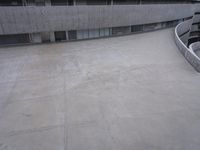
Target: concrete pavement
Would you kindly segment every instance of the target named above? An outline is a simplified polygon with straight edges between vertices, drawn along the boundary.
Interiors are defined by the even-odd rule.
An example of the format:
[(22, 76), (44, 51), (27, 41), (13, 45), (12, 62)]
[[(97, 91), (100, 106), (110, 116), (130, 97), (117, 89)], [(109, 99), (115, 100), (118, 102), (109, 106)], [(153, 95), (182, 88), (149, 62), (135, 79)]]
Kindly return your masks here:
[(120, 37), (64, 43), (54, 44), (23, 46), (0, 48), (0, 150), (162, 150), (200, 150), (200, 144), (200, 74), (196, 72), (180, 53), (174, 42), (174, 29), (167, 29), (158, 31)]

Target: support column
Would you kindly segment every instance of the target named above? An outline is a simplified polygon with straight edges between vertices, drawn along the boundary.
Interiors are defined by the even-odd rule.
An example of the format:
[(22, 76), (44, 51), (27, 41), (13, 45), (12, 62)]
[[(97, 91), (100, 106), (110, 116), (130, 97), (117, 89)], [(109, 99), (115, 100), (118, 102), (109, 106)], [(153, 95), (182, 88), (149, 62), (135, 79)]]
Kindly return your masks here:
[(22, 4), (23, 6), (27, 6), (27, 4), (26, 0), (22, 0)]
[(113, 0), (111, 0), (111, 5), (115, 5), (114, 4)]
[(26, 0), (26, 4), (29, 6), (35, 6), (37, 4), (35, 2), (28, 0)]
[(76, 0), (73, 0), (73, 4), (74, 6), (78, 4), (77, 3)]
[(51, 0), (45, 0), (45, 6), (51, 6)]
[(55, 37), (54, 32), (50, 32), (50, 42), (55, 42)]
[(68, 35), (68, 31), (66, 31), (66, 38), (67, 42), (69, 39)]
[(40, 33), (33, 33), (31, 34), (30, 35), (30, 42), (33, 43), (42, 43), (42, 38)]

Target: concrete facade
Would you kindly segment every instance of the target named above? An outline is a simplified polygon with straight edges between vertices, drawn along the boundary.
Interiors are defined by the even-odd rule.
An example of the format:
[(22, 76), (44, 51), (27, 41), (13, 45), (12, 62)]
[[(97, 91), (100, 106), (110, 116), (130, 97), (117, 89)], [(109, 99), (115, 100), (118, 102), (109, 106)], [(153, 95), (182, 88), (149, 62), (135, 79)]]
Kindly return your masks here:
[(181, 19), (187, 17), (192, 16), (195, 11), (200, 5), (198, 4), (159, 4), (155, 5), (128, 5), (94, 6), (48, 6), (42, 7), (33, 6), (9, 7), (0, 7), (0, 35), (9, 34), (34, 33), (42, 32), (61, 31), (78, 30), (89, 29), (104, 28), (113, 27), (128, 26), (132, 25), (153, 23), (158, 22), (162, 22)]

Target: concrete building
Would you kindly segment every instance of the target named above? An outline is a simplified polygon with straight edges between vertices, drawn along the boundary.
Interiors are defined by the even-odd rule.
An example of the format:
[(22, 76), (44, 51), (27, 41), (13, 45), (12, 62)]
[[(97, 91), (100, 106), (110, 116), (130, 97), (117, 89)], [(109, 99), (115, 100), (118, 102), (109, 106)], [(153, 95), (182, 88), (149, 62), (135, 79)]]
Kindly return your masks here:
[(154, 30), (173, 26), (182, 21), (191, 18), (197, 8), (200, 7), (199, 1), (189, 0), (167, 0), (169, 1), (161, 0), (0, 0), (0, 45), (4, 45), (22, 43), (39, 43), (54, 42), (76, 40), (94, 38), (113, 36), (133, 33)]

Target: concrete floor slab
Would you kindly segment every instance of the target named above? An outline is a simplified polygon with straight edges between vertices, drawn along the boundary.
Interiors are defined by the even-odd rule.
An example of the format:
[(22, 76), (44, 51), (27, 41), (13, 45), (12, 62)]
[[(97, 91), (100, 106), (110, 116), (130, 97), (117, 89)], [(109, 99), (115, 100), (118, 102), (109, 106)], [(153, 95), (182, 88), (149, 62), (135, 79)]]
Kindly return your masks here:
[(22, 80), (16, 81), (15, 86), (11, 93), (10, 94), (10, 99), (11, 101), (20, 100), (32, 99), (49, 96), (59, 95), (64, 93), (64, 79), (62, 75), (59, 76), (54, 78), (39, 79), (33, 80)]
[(40, 130), (34, 130), (27, 132), (21, 132), (17, 134), (9, 135), (8, 136), (0, 137), (0, 149), (11, 150), (15, 149), (18, 150), (25, 150), (29, 149), (34, 150), (53, 150), (57, 149), (60, 150), (64, 150), (64, 131), (63, 127), (55, 127), (53, 128), (44, 128)]
[(0, 131), (0, 135), (14, 134), (20, 132), (38, 129), (63, 125), (64, 121), (64, 112), (63, 108), (64, 102), (64, 97), (63, 95), (61, 96), (44, 97), (31, 100), (26, 100), (18, 102), (10, 103), (4, 108), (3, 113), (1, 118)]
[(200, 105), (199, 99), (200, 95), (200, 76), (183, 57), (176, 46), (174, 40), (174, 29), (166, 29), (158, 31), (119, 37), (54, 44), (49, 44), (0, 48), (0, 149), (15, 150), (88, 150), (169, 150), (200, 150), (200, 132), (200, 113), (199, 109)]

